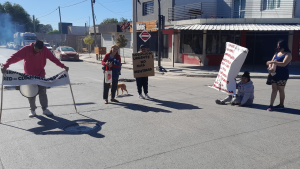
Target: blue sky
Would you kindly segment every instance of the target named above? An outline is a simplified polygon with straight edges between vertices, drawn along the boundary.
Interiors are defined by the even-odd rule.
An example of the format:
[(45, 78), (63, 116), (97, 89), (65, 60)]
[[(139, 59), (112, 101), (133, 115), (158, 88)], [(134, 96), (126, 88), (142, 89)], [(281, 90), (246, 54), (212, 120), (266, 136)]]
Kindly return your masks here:
[[(69, 22), (73, 23), (73, 26), (84, 26), (86, 21), (89, 25), (89, 16), (90, 18), (90, 26), (93, 26), (92, 14), (91, 5), (91, 0), (0, 0), (1, 4), (7, 1), (13, 3), (20, 4), (31, 16), (33, 15), (40, 20), (41, 24), (51, 24), (54, 29), (58, 29), (59, 17), (59, 10), (54, 10), (60, 6), (61, 8), (62, 22)], [(132, 0), (96, 0), (96, 3), (94, 5), (94, 10), (96, 17), (95, 23), (98, 24), (105, 18), (117, 18), (118, 20), (122, 17), (132, 20)], [(76, 3), (80, 4), (74, 5)]]

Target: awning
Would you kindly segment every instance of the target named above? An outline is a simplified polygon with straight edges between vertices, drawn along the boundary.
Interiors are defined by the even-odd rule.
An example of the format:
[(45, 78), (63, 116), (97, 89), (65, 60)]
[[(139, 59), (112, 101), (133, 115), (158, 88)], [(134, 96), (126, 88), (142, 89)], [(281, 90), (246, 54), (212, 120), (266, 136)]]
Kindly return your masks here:
[(258, 31), (285, 31), (300, 30), (300, 24), (295, 25), (289, 24), (221, 24), (215, 25), (201, 24), (197, 24), (195, 25), (191, 25), (175, 26), (174, 29), (183, 30), (239, 30)]

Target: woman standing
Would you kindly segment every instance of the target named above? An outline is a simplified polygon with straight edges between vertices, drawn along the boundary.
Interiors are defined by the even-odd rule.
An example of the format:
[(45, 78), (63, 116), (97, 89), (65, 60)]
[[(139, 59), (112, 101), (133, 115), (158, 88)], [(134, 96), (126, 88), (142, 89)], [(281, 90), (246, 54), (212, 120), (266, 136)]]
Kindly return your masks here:
[[(274, 63), (276, 66), (276, 71), (274, 77), (273, 75), (271, 80), (272, 88), (272, 92), (271, 96), (270, 105), (268, 109), (266, 110), (271, 111), (275, 109), (284, 109), (285, 91), (284, 93), (285, 86), (289, 77), (289, 70), (288, 68), (290, 63), (292, 59), (291, 51), (289, 50), (287, 42), (283, 40), (280, 40), (277, 45), (277, 50), (271, 61), (266, 62), (267, 66)], [(276, 98), (277, 94), (278, 90), (279, 91), (280, 97), (280, 104), (276, 106), (273, 106), (274, 102)]]
[[(106, 66), (107, 68), (111, 68), (112, 72), (112, 78), (111, 97), (111, 101), (114, 102), (119, 102), (119, 101), (115, 99), (115, 94), (117, 89), (119, 74), (120, 76), (121, 64), (121, 58), (119, 54), (118, 53), (119, 48), (117, 45), (113, 45), (111, 48), (110, 52), (106, 54), (102, 61), (102, 65), (104, 66), (104, 70), (106, 70)], [(105, 80), (104, 82), (103, 99), (105, 100), (105, 104), (109, 103), (108, 102), (108, 96), (110, 85), (110, 83), (105, 83)]]
[[(142, 77), (136, 78), (136, 82), (139, 95), (140, 100), (141, 99), (145, 99), (146, 98), (148, 99), (151, 97), (148, 94), (148, 76), (144, 77)], [(147, 52), (146, 47), (142, 44), (140, 47), (140, 51), (137, 53), (143, 53)], [(142, 88), (143, 88), (145, 96), (145, 97), (143, 96), (142, 92)]]

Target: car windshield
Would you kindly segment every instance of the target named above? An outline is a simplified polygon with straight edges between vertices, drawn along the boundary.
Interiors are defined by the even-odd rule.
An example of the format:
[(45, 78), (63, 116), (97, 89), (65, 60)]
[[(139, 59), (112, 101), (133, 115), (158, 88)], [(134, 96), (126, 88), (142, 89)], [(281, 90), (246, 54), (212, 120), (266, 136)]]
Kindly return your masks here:
[(48, 44), (44, 44), (44, 46), (49, 47), (51, 46)]
[(72, 48), (61, 48), (61, 51), (70, 51), (74, 52), (76, 51)]
[(33, 36), (24, 36), (24, 40), (37, 40), (37, 37)]

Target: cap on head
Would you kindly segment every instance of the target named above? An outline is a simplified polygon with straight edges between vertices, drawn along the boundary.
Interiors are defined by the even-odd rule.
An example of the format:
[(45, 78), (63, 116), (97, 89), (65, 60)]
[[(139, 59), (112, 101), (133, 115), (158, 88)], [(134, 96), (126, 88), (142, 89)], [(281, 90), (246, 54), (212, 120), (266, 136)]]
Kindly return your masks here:
[(141, 48), (145, 48), (147, 47), (143, 44), (141, 45), (140, 46), (140, 50)]
[(246, 70), (242, 76), (243, 77), (245, 77), (249, 79), (250, 81), (250, 73), (247, 71)]
[(34, 44), (35, 47), (41, 50), (42, 48), (43, 50), (44, 45), (43, 41), (37, 40), (36, 41)]

